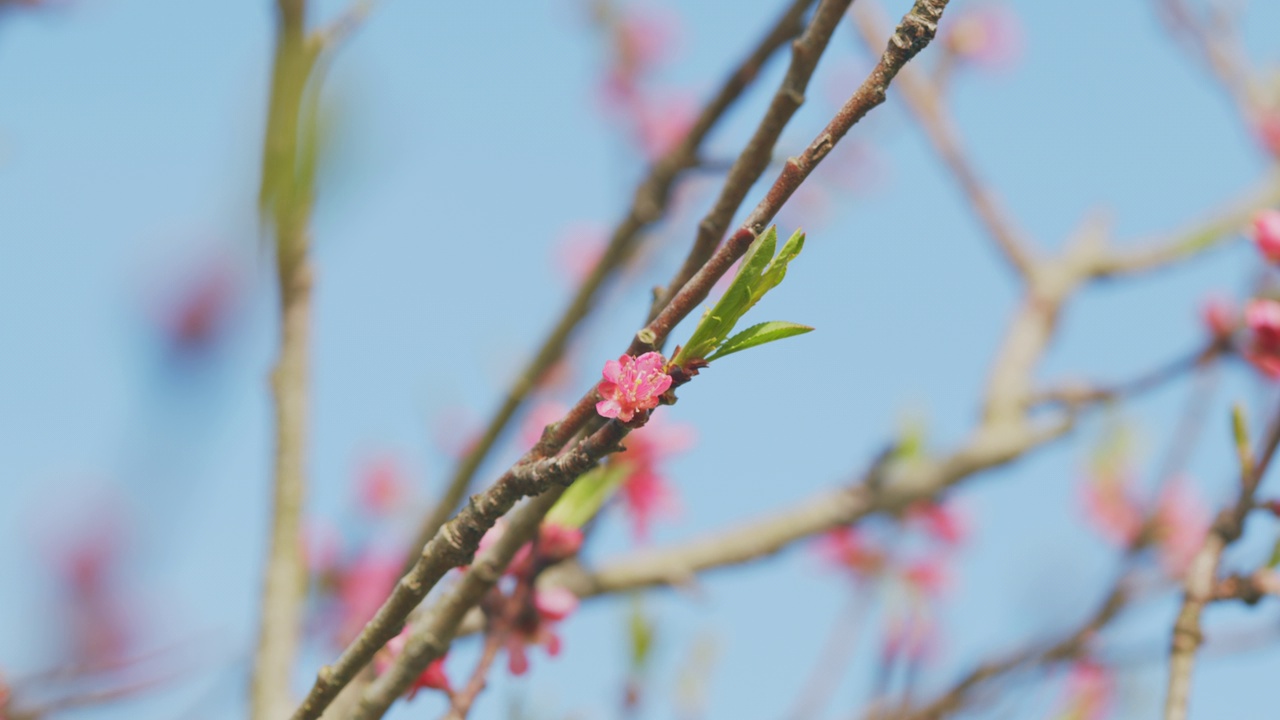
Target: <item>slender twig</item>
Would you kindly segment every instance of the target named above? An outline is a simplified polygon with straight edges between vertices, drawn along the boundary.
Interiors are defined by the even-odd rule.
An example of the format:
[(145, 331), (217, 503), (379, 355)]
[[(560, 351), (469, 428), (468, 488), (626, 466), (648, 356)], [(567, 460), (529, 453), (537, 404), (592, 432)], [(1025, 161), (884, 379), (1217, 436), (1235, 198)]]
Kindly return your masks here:
[[(413, 568), (397, 582), (391, 594), (359, 634), (331, 666), (322, 667), (308, 696), (292, 715), (295, 720), (312, 719), (319, 716), (342, 688), (369, 662), (377, 651), (397, 634), (408, 615), (449, 570), (471, 561), (482, 535), (522, 497), (539, 495), (553, 488), (566, 486), (607, 454), (617, 451), (627, 429), (615, 421), (611, 421), (564, 453), (552, 458), (532, 459), (532, 452), (502, 475), (487, 491), (472, 496), (468, 504), (426, 544)], [(407, 648), (402, 658), (412, 656)]]
[(310, 211), (313, 199), (310, 159), (302, 130), (310, 107), (304, 98), (315, 58), (305, 35), (305, 0), (278, 0), (279, 18), (260, 195), (264, 218), (274, 226), (280, 300), (281, 333), (280, 353), (272, 375), (276, 429), (274, 483), (270, 545), (265, 568), (259, 633), (250, 698), (250, 717), (256, 720), (274, 720), (286, 716), (293, 701), (289, 692), (290, 678), (299, 643), (306, 578), (301, 546), (303, 505), (305, 498), (305, 445), (308, 412), (307, 389), (312, 276), (308, 256)]
[[(469, 561), (483, 533), (522, 496), (539, 494), (558, 484), (567, 485), (607, 453), (615, 450), (625, 431), (617, 422), (607, 423), (567, 453), (552, 459), (545, 456), (561, 448), (594, 414), (595, 391), (589, 390), (565, 418), (547, 428), (541, 441), (487, 491), (478, 495), (426, 544), (418, 561), (359, 635), (332, 666), (322, 668), (304, 704), (294, 713), (295, 720), (317, 717), (337, 693), (396, 632), (406, 616), (449, 569)], [(932, 40), (948, 0), (917, 0), (894, 34), (874, 70), (821, 133), (799, 157), (789, 158), (777, 180), (740, 228), (712, 256), (647, 327), (638, 332), (627, 353), (634, 355), (653, 349), (708, 296), (715, 283), (746, 250), (754, 237), (763, 231), (781, 207), (853, 125), (884, 100), (887, 87), (899, 70)], [(414, 661), (407, 649), (399, 658), (407, 664)], [(465, 608), (457, 617), (460, 624)]]
[(522, 546), (534, 537), (543, 517), (560, 497), (561, 490), (557, 489), (534, 498), (514, 513), (499, 539), (476, 560), (457, 583), (413, 624), (403, 650), (392, 665), (367, 688), (350, 720), (374, 720), (383, 716), (394, 702), (412, 686), (413, 681), (430, 663), (444, 655), (465, 617), (495, 585), (506, 567)]
[(895, 720), (939, 720), (962, 709), (971, 703), (974, 695), (992, 682), (1018, 671), (1070, 661), (1078, 657), (1086, 650), (1088, 643), (1102, 628), (1111, 623), (1132, 600), (1131, 584), (1134, 576), (1127, 572), (1116, 583), (1095, 612), (1075, 629), (1054, 643), (1040, 648), (1022, 651), (1000, 660), (985, 663), (971, 671), (955, 684), (922, 706), (894, 714)]
[(451, 707), (445, 716), (445, 720), (464, 720), (469, 713), (476, 699), (486, 686), (488, 674), (502, 646), (503, 634), (495, 632), (486, 637), (481, 656), (467, 684), (461, 689), (453, 694), (451, 698)]
[[(538, 382), (563, 354), (572, 333), (593, 308), (600, 289), (634, 253), (645, 229), (663, 217), (676, 180), (684, 171), (698, 167), (698, 156), (705, 139), (756, 78), (765, 62), (789, 40), (800, 32), (805, 11), (816, 0), (793, 0), (766, 34), (729, 75), (703, 109), (681, 142), (652, 167), (647, 178), (638, 186), (627, 214), (614, 230), (607, 247), (529, 363), (522, 370), (478, 439), (460, 461), (438, 502), (420, 527), (413, 548), (421, 548), (451, 516), (466, 493), (479, 467)], [(417, 558), (410, 557), (407, 562), (410, 566)]]
[(1242, 535), (1246, 516), (1253, 507), (1256, 490), (1280, 443), (1280, 411), (1273, 417), (1256, 458), (1249, 448), (1249, 439), (1243, 425), (1243, 413), (1237, 408), (1234, 415), (1235, 432), (1240, 463), (1240, 493), (1235, 503), (1218, 514), (1201, 548), (1192, 561), (1185, 578), (1183, 603), (1173, 628), (1170, 656), (1170, 669), (1164, 716), (1166, 720), (1186, 720), (1196, 653), (1202, 641), (1200, 617), (1205, 606), (1213, 600), (1217, 583), (1217, 574), (1223, 552)]
[[(942, 92), (924, 71), (907, 66), (900, 75), (897, 83), (907, 107), (923, 129), (938, 156), (951, 173), (968, 199), (974, 211), (1008, 263), (1022, 277), (1030, 272), (1033, 262), (1033, 245), (1004, 209), (993, 191), (981, 181), (966, 152), (954, 122), (945, 106)], [(854, 6), (853, 16), (865, 46), (875, 49), (885, 37), (883, 14), (876, 3), (863, 1)]]
[(1251, 118), (1257, 109), (1257, 101), (1253, 94), (1240, 40), (1229, 27), (1214, 24), (1197, 16), (1196, 12), (1183, 0), (1158, 0), (1157, 9), (1165, 19), (1171, 31), (1179, 34), (1187, 43), (1235, 103), (1245, 119)]
[(804, 102), (807, 85), (839, 22), (853, 0), (822, 0), (802, 36), (793, 43), (791, 60), (784, 78), (756, 130), (730, 168), (720, 193), (707, 215), (699, 222), (694, 242), (682, 265), (664, 291), (656, 294), (650, 313), (651, 321), (709, 259), (750, 189), (761, 177), (771, 162), (774, 149), (785, 127)]
[(1060, 405), (1070, 407), (1078, 407), (1092, 403), (1118, 401), (1124, 399), (1132, 399), (1164, 386), (1170, 381), (1206, 365), (1231, 348), (1221, 340), (1215, 339), (1205, 346), (1134, 378), (1110, 386), (1100, 385), (1066, 384), (1056, 388), (1035, 393), (1031, 399), (1031, 405)]

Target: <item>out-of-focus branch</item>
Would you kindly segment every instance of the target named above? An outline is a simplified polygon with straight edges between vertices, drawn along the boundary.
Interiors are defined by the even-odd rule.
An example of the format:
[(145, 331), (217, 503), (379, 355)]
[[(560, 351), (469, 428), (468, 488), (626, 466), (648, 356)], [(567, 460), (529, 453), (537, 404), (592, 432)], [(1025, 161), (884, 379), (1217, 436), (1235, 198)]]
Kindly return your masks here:
[(760, 178), (771, 162), (775, 146), (785, 127), (803, 103), (807, 85), (839, 22), (852, 0), (822, 0), (803, 35), (793, 43), (791, 60), (784, 78), (756, 130), (730, 168), (720, 193), (707, 215), (699, 222), (695, 240), (682, 265), (664, 291), (656, 294), (649, 319), (653, 319), (672, 298), (709, 259), (750, 189)]
[(1044, 647), (1019, 652), (1001, 660), (992, 661), (975, 668), (954, 685), (918, 708), (910, 708), (889, 714), (895, 720), (939, 720), (963, 709), (971, 704), (975, 695), (990, 684), (1016, 672), (1038, 667), (1044, 667), (1073, 660), (1084, 652), (1090, 639), (1115, 619), (1130, 602), (1133, 595), (1132, 585), (1135, 577), (1132, 573), (1125, 573), (1113, 587), (1096, 611), (1078, 627), (1056, 642)]
[(1033, 406), (1046, 405), (1057, 405), (1074, 408), (1090, 404), (1131, 399), (1166, 385), (1170, 381), (1206, 365), (1232, 349), (1226, 339), (1215, 339), (1207, 345), (1137, 377), (1108, 386), (1091, 384), (1067, 383), (1058, 387), (1034, 393), (1030, 401)]
[[(903, 69), (897, 81), (907, 108), (921, 126), (937, 154), (956, 180), (982, 224), (996, 244), (1004, 258), (1020, 276), (1027, 276), (1034, 262), (1033, 245), (1004, 209), (993, 191), (982, 182), (967, 155), (953, 120), (945, 107), (942, 90), (924, 72), (916, 68), (908, 67)], [(882, 42), (885, 35), (883, 13), (876, 3), (864, 0), (855, 6), (852, 14), (865, 46), (875, 48)]]
[(1237, 237), (1259, 210), (1280, 204), (1280, 178), (1272, 174), (1240, 200), (1220, 210), (1204, 221), (1168, 237), (1139, 243), (1135, 249), (1114, 249), (1099, 255), (1092, 270), (1093, 278), (1105, 279), (1162, 269), (1176, 263), (1190, 259), (1203, 252), (1216, 247), (1222, 242)]
[(1247, 431), (1244, 426), (1243, 413), (1238, 407), (1233, 417), (1240, 468), (1240, 494), (1233, 505), (1222, 510), (1215, 520), (1201, 548), (1192, 561), (1184, 581), (1185, 592), (1182, 606), (1174, 625), (1171, 644), (1169, 681), (1165, 706), (1165, 720), (1186, 720), (1196, 653), (1202, 641), (1200, 620), (1204, 607), (1214, 599), (1218, 584), (1217, 574), (1223, 552), (1242, 535), (1246, 517), (1253, 508), (1256, 490), (1280, 443), (1280, 411), (1273, 417), (1256, 458), (1250, 449)]
[(1210, 9), (1210, 17), (1202, 17), (1184, 0), (1158, 0), (1157, 10), (1164, 18), (1171, 31), (1185, 41), (1191, 50), (1214, 76), (1238, 107), (1244, 119), (1252, 118), (1257, 107), (1241, 42), (1227, 16), (1216, 8)]
[(316, 56), (305, 35), (305, 2), (301, 0), (278, 0), (279, 18), (264, 153), (260, 198), (262, 215), (274, 232), (280, 298), (281, 350), (271, 377), (275, 404), (275, 458), (270, 545), (265, 565), (261, 617), (250, 699), (250, 717), (254, 720), (274, 720), (286, 716), (292, 703), (288, 687), (301, 632), (301, 617), (306, 585), (306, 571), (302, 556), (302, 514), (305, 497), (305, 446), (308, 406), (307, 391), (312, 272), (308, 258), (310, 212), (313, 200), (314, 147), (308, 147), (304, 129), (310, 107), (305, 96)]
[[(637, 189), (626, 216), (613, 232), (608, 245), (537, 352), (521, 372), (479, 438), (461, 460), (448, 482), (444, 493), (420, 528), (412, 548), (421, 548), (452, 514), (466, 493), (480, 465), (538, 382), (563, 354), (572, 333), (591, 310), (601, 288), (634, 253), (644, 230), (662, 217), (668, 204), (675, 181), (685, 171), (697, 167), (700, 150), (707, 136), (757, 77), (764, 63), (789, 40), (800, 32), (805, 11), (816, 0), (793, 0), (771, 28), (728, 77), (703, 109), (681, 142), (657, 162)], [(417, 558), (411, 557), (407, 562), (410, 566)]]

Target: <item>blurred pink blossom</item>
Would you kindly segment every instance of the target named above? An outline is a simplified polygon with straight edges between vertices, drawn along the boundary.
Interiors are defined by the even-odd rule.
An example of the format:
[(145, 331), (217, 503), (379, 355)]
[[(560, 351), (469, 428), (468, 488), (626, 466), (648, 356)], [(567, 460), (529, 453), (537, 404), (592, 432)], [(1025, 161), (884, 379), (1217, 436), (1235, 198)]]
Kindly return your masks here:
[(540, 556), (551, 562), (557, 562), (573, 557), (579, 552), (584, 539), (582, 531), (577, 528), (566, 527), (550, 522), (544, 522), (539, 531), (538, 551)]
[(389, 456), (380, 456), (367, 462), (360, 472), (357, 479), (357, 492), (361, 508), (374, 517), (387, 515), (403, 502), (407, 494), (407, 485), (403, 472), (395, 459)]
[(637, 137), (641, 149), (647, 159), (655, 161), (661, 158), (676, 147), (689, 132), (698, 115), (698, 104), (693, 98), (686, 95), (680, 95), (660, 100), (651, 100), (639, 106), (635, 117)]
[(1253, 231), (1253, 238), (1255, 245), (1265, 258), (1272, 263), (1280, 263), (1280, 210), (1266, 209), (1255, 214), (1252, 225)]
[(907, 565), (902, 574), (903, 581), (912, 592), (922, 597), (936, 598), (942, 596), (949, 585), (949, 578), (944, 558), (940, 556), (932, 556), (921, 560), (915, 561)]
[(1136, 540), (1143, 527), (1144, 520), (1142, 508), (1133, 494), (1130, 481), (1113, 476), (1094, 477), (1081, 486), (1082, 498), (1086, 519), (1106, 540), (1120, 547), (1128, 546)]
[(398, 554), (366, 552), (350, 565), (339, 570), (336, 579), (336, 597), (338, 604), (338, 619), (336, 625), (336, 642), (344, 645), (356, 636), (389, 595), (400, 577), (403, 569), (403, 556)]
[(930, 536), (948, 546), (955, 546), (963, 542), (967, 532), (964, 521), (954, 506), (944, 503), (922, 502), (914, 505), (907, 511), (906, 518), (907, 522), (921, 525)]
[(877, 575), (883, 570), (886, 564), (886, 556), (884, 551), (868, 542), (862, 532), (852, 527), (839, 527), (825, 533), (817, 539), (817, 551), (825, 560), (842, 569), (849, 571), (855, 579), (863, 579)]
[(120, 586), (119, 577), (124, 539), (120, 518), (105, 514), (57, 541), (62, 545), (54, 556), (54, 567), (62, 582), (68, 614), (61, 624), (71, 642), (70, 651), (76, 662), (91, 665), (107, 665), (125, 656), (135, 644), (137, 627), (130, 611), (130, 605)]
[(591, 273), (603, 255), (608, 243), (608, 230), (599, 224), (591, 223), (577, 223), (568, 227), (557, 239), (554, 246), (554, 257), (555, 265), (565, 278), (574, 282), (581, 282)]
[(675, 492), (660, 466), (671, 456), (688, 450), (696, 440), (696, 433), (691, 426), (684, 424), (670, 424), (656, 416), (642, 428), (630, 433), (625, 442), (626, 450), (615, 457), (614, 462), (629, 464), (628, 474), (621, 488), (621, 497), (632, 524), (633, 537), (639, 541), (647, 540), (650, 527), (656, 518), (677, 512), (678, 504)]
[(673, 378), (662, 371), (666, 361), (660, 353), (651, 352), (635, 357), (624, 354), (617, 359), (606, 362), (602, 374), (604, 379), (595, 387), (601, 399), (596, 405), (597, 413), (606, 418), (616, 418), (623, 422), (630, 422), (636, 414), (656, 407), (662, 394), (670, 388)]
[(672, 56), (677, 46), (680, 29), (678, 16), (649, 7), (629, 8), (610, 23), (609, 28), (612, 53), (612, 62), (605, 76), (602, 98), (606, 108), (623, 114), (633, 112), (640, 103), (641, 87), (663, 59)]
[(1229, 338), (1234, 332), (1237, 324), (1236, 309), (1230, 301), (1222, 297), (1210, 297), (1203, 302), (1201, 308), (1201, 315), (1204, 325), (1214, 338)]
[(1270, 379), (1280, 379), (1280, 302), (1269, 299), (1254, 299), (1247, 305), (1245, 313), (1245, 321), (1252, 333), (1252, 341), (1250, 346), (1245, 352), (1245, 357), (1261, 372)]
[(1111, 670), (1091, 661), (1083, 660), (1073, 663), (1066, 679), (1062, 717), (1072, 720), (1102, 720), (1109, 715), (1114, 702), (1115, 686), (1115, 679)]
[(1155, 540), (1162, 565), (1169, 576), (1176, 578), (1182, 576), (1201, 547), (1210, 525), (1211, 520), (1209, 510), (1184, 479), (1178, 479), (1166, 485), (1158, 500), (1154, 523)]
[(523, 448), (531, 448), (539, 442), (545, 428), (549, 425), (560, 420), (567, 411), (567, 407), (560, 403), (552, 401), (542, 401), (535, 405), (529, 412), (521, 424), (520, 437)]
[(946, 48), (959, 59), (990, 69), (1007, 69), (1017, 62), (1023, 51), (1023, 31), (1020, 20), (1012, 7), (1004, 3), (991, 3), (970, 8), (955, 17), (944, 37)]
[[(447, 658), (447, 654), (430, 663), (426, 669), (415, 680), (406, 693), (406, 699), (413, 699), (419, 690), (426, 688), (443, 690), (447, 693), (451, 693), (452, 689), (443, 664)], [(398, 635), (387, 643), (377, 654), (374, 661), (375, 671), (379, 676), (385, 673), (391, 666), (394, 661), (403, 651), (410, 633), (410, 628), (406, 626)]]
[(1265, 149), (1276, 157), (1280, 157), (1280, 110), (1273, 110), (1262, 115), (1257, 121), (1255, 126), (1258, 139)]
[(937, 649), (937, 627), (923, 612), (909, 612), (903, 613), (895, 613), (889, 618), (881, 649), (882, 661), (888, 664), (897, 659), (902, 659), (913, 664), (924, 662), (934, 655)]
[(534, 601), (535, 614), (526, 618), (507, 638), (508, 666), (512, 675), (521, 675), (528, 671), (529, 664), (526, 650), (529, 645), (541, 645), (551, 657), (557, 656), (561, 649), (561, 640), (555, 629), (555, 625), (573, 613), (578, 605), (578, 598), (569, 590), (561, 588), (536, 591)]

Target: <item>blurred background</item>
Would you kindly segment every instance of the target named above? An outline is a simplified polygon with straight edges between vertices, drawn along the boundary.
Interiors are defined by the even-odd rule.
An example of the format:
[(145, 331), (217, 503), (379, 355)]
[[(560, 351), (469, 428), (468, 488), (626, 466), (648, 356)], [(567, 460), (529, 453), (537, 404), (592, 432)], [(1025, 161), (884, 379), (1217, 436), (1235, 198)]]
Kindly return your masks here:
[[(275, 18), (271, 2), (0, 1), (0, 670), (19, 703), (70, 717), (225, 718), (244, 717), (269, 519), (273, 419), (268, 374), (278, 346), (274, 257), (256, 207)], [(649, 165), (781, 10), (776, 2), (619, 0), (608, 17), (575, 0), (503, 5), (384, 0), (335, 56), (322, 92), (322, 162), (312, 228), (315, 287), (307, 545), (316, 574), (296, 691), (335, 653), (362, 591), (378, 598), (452, 469), (570, 297)], [(848, 638), (819, 717), (853, 717), (888, 686), (930, 697), (979, 662), (1070, 630), (1096, 608), (1119, 570), (1119, 550), (1091, 524), (1081, 489), (1102, 466), (1152, 484), (1189, 400), (1207, 396), (1182, 475), (1206, 516), (1234, 496), (1235, 469), (1227, 407), (1241, 401), (1261, 429), (1275, 398), (1274, 386), (1246, 364), (1227, 358), (1207, 379), (1188, 376), (1135, 400), (1088, 412), (1067, 438), (966, 482), (947, 499), (964, 535), (948, 546), (926, 590), (848, 573), (807, 542), (753, 564), (708, 574), (690, 588), (591, 600), (560, 627), (564, 650), (554, 660), (536, 652), (524, 677), (499, 667), (475, 717), (787, 717), (822, 666), (828, 636)], [(764, 515), (855, 479), (884, 445), (909, 432), (933, 452), (958, 446), (975, 423), (995, 351), (1021, 291), (908, 112), (891, 98), (858, 125), (778, 220), (783, 235), (803, 225), (810, 242), (782, 285), (750, 317), (812, 324), (816, 332), (716, 363), (660, 417), (677, 437), (659, 468), (672, 493), (643, 534), (623, 507), (609, 508), (583, 551), (588, 565), (645, 546), (668, 546)], [(978, 171), (1041, 250), (1054, 252), (1091, 211), (1106, 211), (1118, 245), (1173, 233), (1250, 191), (1276, 162), (1231, 99), (1162, 21), (1154, 2), (994, 3), (954, 0), (944, 19), (989, 33), (973, 52), (953, 38), (948, 104)], [(1170, 270), (1086, 288), (1068, 306), (1039, 380), (1110, 383), (1135, 377), (1203, 347), (1205, 298), (1245, 299), (1265, 269), (1243, 233)], [(540, 408), (573, 402), (642, 323), (653, 286), (666, 282), (786, 68), (780, 55), (708, 142), (707, 166), (681, 176), (671, 210), (575, 336), (567, 359), (537, 392), (478, 476), (490, 480), (536, 439)], [(1107, 714), (1070, 716), (1077, 678), (1069, 668), (1021, 675), (974, 717), (1153, 717), (1162, 701), (1177, 592), (1167, 584), (1125, 613), (1099, 640), (1108, 679)], [(1262, 718), (1273, 699), (1280, 612), (1269, 602), (1213, 609), (1192, 700), (1193, 717)], [(847, 22), (839, 30), (777, 152), (797, 154), (870, 69), (865, 50)], [(1280, 5), (1254, 2), (1240, 16), (1241, 41), (1256, 68), (1274, 66)], [(1260, 517), (1226, 559), (1245, 570), (1265, 562), (1280, 527)], [(903, 622), (929, 628), (906, 679), (881, 677)], [(426, 692), (391, 717), (441, 714), (444, 698)], [(868, 524), (899, 552), (915, 552), (887, 519)], [(447, 664), (464, 678), (475, 643), (459, 642)], [(317, 25), (346, 10), (339, 0), (311, 2)], [(620, 78), (635, 80), (642, 105), (619, 95)], [(653, 640), (637, 660), (637, 632)], [(910, 3), (884, 3), (896, 19)], [(937, 63), (942, 42), (919, 59)]]

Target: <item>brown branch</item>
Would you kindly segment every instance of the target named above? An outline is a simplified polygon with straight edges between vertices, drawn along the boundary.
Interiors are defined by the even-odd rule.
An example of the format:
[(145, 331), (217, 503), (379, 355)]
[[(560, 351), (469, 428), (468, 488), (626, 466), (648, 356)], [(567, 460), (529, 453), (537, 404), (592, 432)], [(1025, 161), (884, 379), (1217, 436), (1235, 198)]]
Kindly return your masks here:
[[(552, 458), (545, 457), (562, 447), (594, 414), (595, 391), (590, 389), (563, 420), (546, 428), (541, 441), (487, 491), (478, 495), (425, 545), (420, 557), (366, 627), (332, 666), (322, 667), (306, 700), (293, 715), (295, 720), (317, 718), (337, 693), (372, 657), (377, 650), (395, 635), (404, 619), (448, 570), (469, 561), (483, 533), (521, 497), (539, 494), (558, 484), (567, 485), (607, 453), (614, 451), (626, 431), (616, 422), (609, 422), (565, 454)], [(737, 232), (717, 251), (646, 328), (638, 332), (627, 353), (635, 356), (659, 345), (679, 321), (690, 314), (708, 296), (715, 283), (746, 250), (756, 235), (762, 232), (781, 207), (837, 143), (868, 111), (882, 103), (889, 83), (900, 69), (932, 40), (948, 0), (917, 0), (898, 28), (872, 73), (801, 156), (789, 159), (777, 180)]]
[(1205, 606), (1213, 600), (1217, 584), (1217, 574), (1223, 552), (1242, 535), (1246, 516), (1254, 506), (1254, 497), (1261, 478), (1269, 466), (1280, 443), (1280, 410), (1272, 419), (1256, 461), (1250, 449), (1247, 432), (1243, 426), (1243, 414), (1237, 407), (1234, 418), (1237, 449), (1240, 460), (1240, 494), (1233, 505), (1222, 510), (1215, 520), (1201, 548), (1192, 561), (1185, 578), (1183, 603), (1173, 628), (1170, 656), (1170, 671), (1165, 707), (1165, 720), (1186, 720), (1196, 653), (1202, 641), (1201, 615)]
[(783, 130), (804, 102), (807, 85), (839, 22), (853, 0), (822, 0), (804, 33), (792, 45), (791, 61), (784, 78), (756, 130), (730, 168), (720, 193), (707, 215), (699, 222), (695, 240), (681, 267), (663, 292), (657, 293), (650, 314), (650, 321), (709, 259), (750, 189), (761, 177), (772, 161), (774, 149)]
[[(938, 156), (954, 177), (979, 219), (1009, 265), (1021, 276), (1027, 276), (1034, 262), (1033, 245), (1004, 209), (993, 191), (982, 182), (967, 155), (953, 119), (945, 108), (942, 90), (921, 70), (907, 66), (901, 73), (896, 85), (901, 91), (905, 104), (922, 128)], [(854, 7), (853, 17), (866, 47), (877, 47), (885, 37), (883, 14), (875, 3), (863, 1)]]
[(466, 616), (497, 583), (506, 567), (521, 547), (531, 540), (537, 532), (543, 517), (560, 497), (562, 490), (558, 488), (533, 499), (513, 514), (503, 533), (493, 545), (485, 551), (443, 598), (414, 622), (404, 648), (390, 668), (367, 688), (350, 720), (374, 720), (383, 716), (394, 702), (412, 686), (414, 680), (432, 662), (444, 655)]
[[(468, 504), (427, 543), (413, 567), (396, 585), (391, 594), (359, 634), (332, 665), (321, 668), (305, 702), (292, 714), (293, 720), (313, 719), (319, 716), (342, 688), (370, 661), (376, 652), (399, 632), (407, 616), (450, 569), (470, 562), (484, 533), (521, 498), (543, 494), (555, 487), (565, 487), (607, 454), (619, 451), (618, 443), (626, 434), (627, 429), (616, 421), (611, 421), (564, 453), (554, 458), (532, 459), (532, 452), (505, 473), (487, 491), (472, 496)], [(407, 649), (402, 657), (411, 656)]]
[[(756, 78), (764, 63), (790, 39), (800, 32), (805, 11), (816, 0), (793, 0), (771, 28), (728, 77), (703, 109), (681, 142), (656, 163), (636, 191), (626, 216), (614, 230), (608, 245), (534, 356), (520, 373), (478, 440), (458, 464), (441, 498), (420, 527), (413, 548), (421, 548), (453, 513), (469, 488), (480, 465), (538, 382), (563, 354), (572, 333), (590, 311), (602, 286), (634, 253), (645, 229), (661, 218), (669, 202), (676, 179), (684, 172), (698, 166), (698, 156), (705, 139)], [(411, 556), (406, 563), (410, 565), (417, 559)]]
[(309, 218), (313, 199), (311, 175), (300, 168), (309, 162), (302, 131), (310, 107), (304, 97), (315, 59), (305, 37), (305, 1), (280, 0), (277, 39), (265, 142), (260, 199), (264, 218), (274, 226), (281, 316), (280, 353), (271, 377), (275, 403), (275, 461), (270, 546), (265, 566), (261, 616), (250, 698), (250, 717), (256, 720), (273, 720), (285, 716), (293, 701), (288, 691), (300, 636), (302, 607), (305, 596), (306, 572), (301, 549), (303, 503), (305, 499), (305, 447), (308, 405), (307, 393), (312, 274), (308, 258)]

